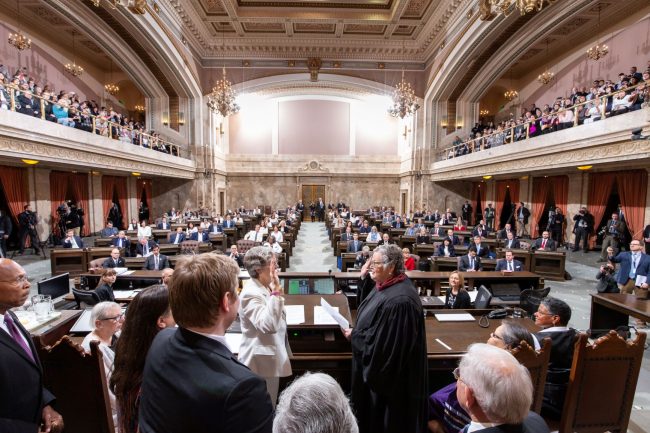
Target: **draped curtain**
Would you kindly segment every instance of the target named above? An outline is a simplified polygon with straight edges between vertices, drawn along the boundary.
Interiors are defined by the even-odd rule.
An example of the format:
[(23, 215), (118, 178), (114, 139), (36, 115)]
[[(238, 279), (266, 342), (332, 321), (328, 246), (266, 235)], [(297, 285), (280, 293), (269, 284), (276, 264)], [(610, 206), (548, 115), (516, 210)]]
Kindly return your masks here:
[[(115, 185), (115, 177), (111, 176), (102, 176), (102, 196), (103, 212), (104, 216), (102, 225), (108, 220), (108, 215), (112, 206), (112, 202)], [(124, 209), (121, 211), (124, 212)], [(128, 219), (127, 222), (128, 225)]]
[(478, 224), (478, 220), (475, 216), (479, 213), (482, 213), (482, 202), (478, 201), (477, 197), (480, 190), (481, 196), (481, 200), (484, 200), (484, 192), (485, 194), (484, 188), (481, 188), (481, 182), (473, 182), (472, 186), (472, 190), (471, 194), (470, 201), (473, 207), (472, 224)]
[(123, 221), (125, 227), (129, 225), (130, 219), (128, 214), (127, 201), (127, 182), (125, 177), (111, 176), (102, 176), (102, 199), (104, 214), (104, 221), (108, 221), (108, 216), (112, 203), (113, 197), (115, 192), (118, 198), (118, 203), (121, 209)]
[(27, 187), (26, 170), (22, 168), (4, 166), (0, 166), (0, 182), (3, 188), (4, 189), (11, 215), (14, 221), (14, 225), (17, 226), (17, 222), (18, 214), (23, 213), (23, 208), (27, 203)]
[(538, 235), (538, 225), (546, 207), (546, 202), (551, 183), (550, 178), (533, 178), (533, 192), (531, 202), (531, 215), (530, 228), (531, 238), (535, 239)]
[(640, 239), (640, 235), (644, 228), (644, 223), (646, 200), (647, 178), (647, 172), (644, 170), (635, 170), (635, 171), (615, 174), (618, 186), (618, 192), (625, 217), (625, 221), (631, 234), (633, 239)]
[(500, 224), (501, 210), (503, 206), (506, 196), (506, 191), (510, 190), (510, 199), (512, 203), (519, 203), (519, 179), (509, 179), (507, 180), (500, 180), (496, 182), (496, 199), (494, 205), (495, 209), (495, 228), (499, 229)]
[[(56, 212), (57, 207), (67, 199), (66, 194), (68, 189), (68, 185), (70, 173), (52, 171), (50, 174), (50, 199), (51, 203), (52, 227), (53, 230), (56, 234), (58, 231), (58, 216)], [(64, 233), (58, 233), (60, 237), (66, 234)]]
[(88, 232), (90, 226), (89, 223), (89, 202), (88, 179), (88, 175), (85, 173), (78, 173), (76, 174), (71, 174), (69, 178), (73, 192), (76, 198), (80, 203), (81, 208), (83, 209), (84, 215), (83, 219), (84, 223), (82, 236)]
[(153, 198), (152, 187), (152, 179), (137, 179), (137, 201), (139, 206), (142, 195), (143, 189), (145, 193), (147, 198), (147, 204), (150, 210), (153, 206), (152, 199)]
[(568, 176), (554, 176), (556, 177), (549, 178), (553, 187), (554, 196), (555, 202), (555, 206), (561, 209), (562, 212), (565, 216), (567, 212), (568, 198)]
[(603, 217), (612, 190), (615, 173), (596, 173), (591, 175), (589, 183), (587, 208), (594, 218), (594, 222), (595, 226), (589, 242), (590, 248), (593, 248), (596, 244), (598, 228), (597, 226)]
[(126, 177), (115, 177), (115, 187), (118, 197), (119, 204), (122, 210), (123, 218), (125, 226), (128, 226), (128, 222), (130, 221), (129, 214), (127, 206), (127, 181)]

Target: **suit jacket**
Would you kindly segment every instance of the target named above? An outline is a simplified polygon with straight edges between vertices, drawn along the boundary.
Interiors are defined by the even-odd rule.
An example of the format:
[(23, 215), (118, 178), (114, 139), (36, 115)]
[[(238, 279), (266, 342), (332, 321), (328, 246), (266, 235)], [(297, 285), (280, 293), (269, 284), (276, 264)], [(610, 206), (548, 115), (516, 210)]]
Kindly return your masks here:
[[(455, 257), (456, 255), (454, 246), (452, 244), (448, 246), (449, 256), (450, 257)], [(438, 247), (437, 254), (437, 255), (443, 257), (445, 256), (444, 249), (444, 244), (442, 244)]]
[(223, 223), (223, 228), (234, 228), (235, 226), (235, 222), (231, 220), (224, 220)]
[(506, 239), (504, 242), (504, 248), (517, 249), (521, 248), (520, 242), (518, 239), (514, 238), (510, 243), (510, 241)]
[[(125, 237), (122, 242), (122, 246), (125, 250), (128, 253), (130, 250), (130, 241), (129, 239)], [(112, 245), (119, 248), (119, 244), (120, 244), (119, 238), (115, 238), (113, 239), (112, 240)]]
[(529, 209), (525, 207), (521, 208), (517, 207), (519, 208), (516, 208), (514, 216), (515, 220), (519, 221), (520, 211), (522, 212), (523, 220), (523, 224), (528, 224), (529, 216), (530, 218), (530, 213)]
[(157, 229), (164, 230), (170, 230), (171, 228), (170, 224), (167, 222), (164, 227), (162, 222), (158, 224), (157, 225)]
[[(495, 271), (503, 271), (508, 269), (506, 259), (501, 259), (497, 261), (497, 265), (496, 266)], [(522, 262), (519, 261), (515, 259), (513, 259), (513, 271), (523, 271), (523, 267)]]
[(482, 244), (481, 242), (480, 247), (480, 251), (477, 245), (475, 243), (474, 245), (477, 249), (477, 256), (487, 258), (489, 253), (489, 246), (486, 244)]
[[(143, 269), (148, 270), (155, 270), (155, 258), (153, 254), (150, 254), (146, 259), (144, 264)], [(166, 255), (159, 254), (159, 264), (158, 269), (161, 270), (169, 267), (169, 261)]]
[[(557, 246), (556, 245), (555, 241), (553, 239), (549, 238), (546, 242), (546, 246), (544, 250), (542, 251), (556, 251)], [(535, 250), (542, 248), (543, 238), (539, 238), (537, 239), (536, 239), (532, 246), (532, 249)]]
[(350, 242), (348, 241), (353, 241), (353, 235), (351, 232), (349, 235), (345, 232), (341, 234), (341, 241)]
[(43, 387), (43, 373), (36, 349), (29, 334), (23, 327), (13, 312), (7, 311), (14, 321), (18, 329), (26, 339), (36, 361), (32, 361), (22, 347), (17, 344), (7, 332), (0, 330), (0, 430), (4, 433), (16, 433), (37, 432), (41, 418), (42, 408), (54, 402), (54, 396)]
[(195, 232), (191, 235), (190, 240), (194, 240), (200, 242), (209, 242), (209, 234), (205, 232), (201, 233)]
[(347, 246), (347, 252), (352, 253), (360, 252), (365, 244), (360, 240), (356, 242), (358, 243), (357, 244), (355, 248), (355, 242), (353, 241), (348, 241)]
[(236, 261), (237, 263), (240, 268), (243, 267), (243, 258), (244, 254), (239, 253), (236, 257), (235, 256), (234, 258), (230, 251), (227, 251), (226, 255)]
[(253, 373), (233, 355), (227, 347), (214, 339), (195, 333), (183, 328), (164, 329), (157, 335), (149, 351), (143, 374), (142, 395), (139, 411), (139, 428), (141, 433), (174, 433), (181, 432), (204, 433), (268, 433), (272, 432), (273, 409), (264, 380)]
[(119, 257), (116, 265), (114, 260), (111, 256), (110, 258), (108, 258), (103, 262), (102, 267), (106, 269), (107, 268), (126, 267), (125, 261), (123, 257)]
[(474, 236), (479, 236), (486, 237), (489, 233), (489, 229), (488, 231), (487, 227), (483, 228), (479, 231), (479, 227), (477, 225), (472, 232), (473, 237)]
[(430, 230), (430, 235), (433, 237), (445, 237), (446, 235), (446, 229), (441, 228), (443, 227), (439, 227), (436, 229), (435, 227)]
[(618, 220), (614, 223), (612, 219), (607, 220), (606, 231), (606, 235), (610, 235), (610, 227), (613, 226), (617, 232), (616, 237), (620, 239), (624, 237), (625, 233), (626, 225), (621, 219)]
[(541, 416), (531, 411), (521, 424), (512, 425), (508, 424), (504, 424), (480, 430), (475, 430), (475, 432), (488, 433), (549, 433), (550, 431), (549, 427)]
[[(464, 272), (470, 269), (470, 260), (468, 255), (463, 255), (460, 259), (459, 265), (458, 269), (460, 270), (458, 271)], [(482, 270), (482, 266), (481, 262), (480, 257), (476, 256), (474, 259), (474, 270), (476, 271), (480, 271)]]
[[(221, 225), (219, 224), (211, 224), (208, 229), (208, 233), (222, 233), (223, 231), (223, 229)], [(216, 227), (216, 232), (215, 230)]]
[[(84, 248), (84, 245), (82, 239), (78, 236), (74, 236), (74, 239), (76, 243), (79, 248)], [(63, 239), (62, 244), (63, 248), (72, 248), (72, 242), (68, 242), (64, 237), (64, 241)]]
[[(136, 246), (136, 251), (137, 255), (144, 256), (144, 250), (143, 246), (139, 241)], [(152, 249), (155, 244), (155, 242), (151, 240), (149, 240), (148, 243), (149, 253), (153, 252), (152, 251)]]
[[(630, 272), (632, 265), (632, 255), (630, 251), (620, 253), (615, 256), (611, 256), (607, 259), (612, 262), (621, 264), (616, 275), (616, 280), (618, 284), (624, 284), (628, 281)], [(647, 276), (650, 271), (650, 256), (642, 253), (636, 268), (636, 275), (642, 275)]]
[[(505, 228), (503, 229), (498, 231), (497, 233), (497, 237), (500, 239), (506, 240), (507, 238), (507, 233)], [(511, 228), (511, 232), (513, 232), (513, 235), (517, 235), (516, 234)]]
[(245, 284), (240, 296), (240, 304), (239, 315), (241, 324), (242, 340), (238, 355), (239, 361), (246, 365), (254, 372), (262, 377), (285, 377), (292, 374), (290, 362), (291, 351), (288, 343), (286, 319), (283, 313), (284, 299), (279, 296), (271, 296), (268, 289), (260, 284), (258, 280), (250, 278)]
[[(175, 232), (169, 235), (169, 243), (173, 243), (171, 244), (177, 243), (179, 244), (186, 240), (186, 235), (183, 231), (179, 234)], [(178, 236), (178, 242), (174, 242), (176, 241), (177, 234)]]

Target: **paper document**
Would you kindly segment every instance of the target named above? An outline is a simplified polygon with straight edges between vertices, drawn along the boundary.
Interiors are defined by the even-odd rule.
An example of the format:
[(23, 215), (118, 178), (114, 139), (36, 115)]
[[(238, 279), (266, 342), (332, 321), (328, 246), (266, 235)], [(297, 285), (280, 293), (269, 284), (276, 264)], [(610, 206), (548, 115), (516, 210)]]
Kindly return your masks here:
[(647, 276), (639, 275), (636, 276), (635, 286), (640, 286), (645, 283), (647, 282)]
[(132, 270), (130, 270), (123, 273), (119, 275), (121, 275), (125, 276), (133, 274), (136, 271)]
[(452, 313), (450, 314), (434, 314), (437, 320), (441, 322), (464, 321), (475, 321), (475, 317), (468, 313)]
[(115, 298), (123, 299), (126, 298), (133, 298), (141, 291), (139, 290), (118, 290), (114, 291)]
[(285, 305), (284, 308), (286, 315), (286, 319), (287, 325), (294, 325), (301, 324), (305, 323), (305, 318), (304, 305)]
[(339, 307), (333, 307), (323, 298), (321, 298), (321, 306), (314, 306), (314, 324), (338, 324), (342, 329), (346, 329), (350, 328), (348, 320), (343, 317), (339, 312)]
[(130, 270), (126, 267), (117, 267), (113, 269), (116, 271), (116, 275), (122, 275), (128, 272)]

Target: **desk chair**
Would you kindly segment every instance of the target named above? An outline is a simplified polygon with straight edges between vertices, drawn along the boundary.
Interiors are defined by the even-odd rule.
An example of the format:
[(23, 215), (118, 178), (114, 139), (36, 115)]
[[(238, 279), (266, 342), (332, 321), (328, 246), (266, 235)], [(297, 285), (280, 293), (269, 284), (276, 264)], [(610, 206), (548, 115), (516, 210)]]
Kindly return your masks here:
[(531, 245), (532, 244), (526, 241), (520, 240), (520, 247), (523, 251), (524, 250), (530, 251)]
[(516, 359), (529, 370), (533, 387), (533, 401), (530, 410), (537, 413), (540, 413), (542, 406), (545, 385), (550, 357), (551, 347), (551, 342), (550, 338), (546, 338), (541, 343), (541, 350), (535, 351), (533, 347), (524, 342), (518, 347), (510, 351)]
[(644, 351), (644, 346), (647, 335), (643, 333), (637, 333), (635, 340), (628, 342), (611, 329), (608, 334), (595, 341), (592, 345), (588, 345), (588, 335), (583, 333), (579, 334), (576, 344), (567, 392), (559, 428), (559, 433), (580, 432), (601, 432), (605, 431), (620, 432), (627, 431), (634, 396)]
[(532, 316), (537, 310), (542, 300), (547, 297), (551, 289), (552, 288), (548, 287), (543, 289), (526, 289), (521, 292), (520, 297), (520, 307), (527, 312), (527, 314)]
[(91, 261), (88, 266), (88, 272), (93, 274), (97, 273), (101, 273), (103, 266), (104, 261), (109, 257), (104, 257), (106, 258), (98, 258)]
[(244, 254), (250, 249), (259, 244), (254, 241), (242, 239), (241, 239), (237, 241), (237, 247), (238, 251), (240, 254)]
[(474, 307), (477, 309), (485, 309), (489, 308), (490, 303), (492, 296), (491, 292), (484, 286), (482, 284), (477, 291), (477, 296), (474, 303)]
[(190, 240), (186, 240), (180, 243), (180, 250), (181, 254), (198, 254), (199, 252), (199, 243), (198, 241)]
[(72, 290), (74, 297), (75, 301), (77, 304), (77, 309), (81, 309), (81, 303), (85, 304), (87, 306), (92, 306), (100, 302), (98, 295), (92, 290), (79, 290), (73, 287)]

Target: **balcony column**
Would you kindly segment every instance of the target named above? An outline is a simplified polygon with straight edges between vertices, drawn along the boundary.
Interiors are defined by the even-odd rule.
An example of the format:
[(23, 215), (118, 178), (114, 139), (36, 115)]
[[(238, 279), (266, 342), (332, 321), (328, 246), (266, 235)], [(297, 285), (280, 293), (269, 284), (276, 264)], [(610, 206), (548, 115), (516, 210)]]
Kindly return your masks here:
[(50, 169), (42, 169), (31, 166), (27, 168), (29, 191), (29, 203), (31, 204), (33, 211), (37, 213), (37, 231), (39, 240), (46, 241), (51, 233), (51, 227), (56, 221), (51, 214), (50, 179)]
[[(90, 233), (94, 233), (100, 231), (104, 226), (104, 215), (102, 195), (102, 175), (97, 172), (99, 174), (89, 174), (89, 209), (90, 213), (89, 218), (90, 225), (89, 230)], [(128, 224), (129, 220), (124, 222)]]

